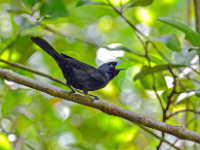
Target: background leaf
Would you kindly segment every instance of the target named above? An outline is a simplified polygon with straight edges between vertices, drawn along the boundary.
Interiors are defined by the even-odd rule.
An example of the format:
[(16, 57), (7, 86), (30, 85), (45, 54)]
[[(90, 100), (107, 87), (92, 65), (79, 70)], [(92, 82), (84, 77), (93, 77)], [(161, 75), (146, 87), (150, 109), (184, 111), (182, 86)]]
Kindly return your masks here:
[(129, 3), (129, 7), (140, 6), (147, 6), (153, 3), (153, 0), (131, 0)]
[(199, 46), (200, 44), (200, 35), (196, 32), (191, 29), (187, 26), (171, 18), (160, 17), (162, 18), (158, 18), (158, 20), (164, 23), (172, 26), (185, 33), (186, 35), (186, 39), (194, 46)]
[(76, 5), (76, 7), (78, 7), (88, 4), (101, 5), (106, 5), (106, 4), (102, 2), (98, 2), (87, 0), (79, 0)]
[(120, 45), (113, 48), (109, 47), (105, 47), (109, 50), (120, 50), (124, 51), (129, 52), (131, 53), (132, 51), (128, 48), (124, 46)]
[(169, 35), (164, 35), (152, 38), (151, 41), (158, 41), (163, 43), (170, 49), (174, 51), (181, 51), (181, 46), (179, 40), (176, 35), (172, 34), (167, 34)]
[[(146, 67), (139, 72), (134, 78), (134, 82), (135, 81), (139, 79), (144, 76), (148, 75), (149, 74), (153, 74), (154, 73), (163, 71), (168, 69), (168, 64), (164, 65), (159, 65), (151, 68), (147, 67)], [(188, 67), (185, 65), (180, 65), (170, 64), (170, 67), (173, 68)]]
[(153, 85), (155, 84), (156, 89), (159, 90), (165, 90), (167, 89), (167, 85), (164, 77), (161, 73), (154, 73), (155, 82), (154, 84), (152, 75), (147, 75), (140, 78), (140, 81), (142, 85), (145, 89), (152, 90), (154, 89)]
[(48, 16), (52, 19), (55, 19), (59, 17), (66, 17), (68, 14), (68, 12), (66, 8), (61, 0), (55, 0), (57, 1), (51, 0), (47, 0), (41, 7), (40, 12), (41, 10), (41, 15), (45, 16), (48, 15), (50, 15)]

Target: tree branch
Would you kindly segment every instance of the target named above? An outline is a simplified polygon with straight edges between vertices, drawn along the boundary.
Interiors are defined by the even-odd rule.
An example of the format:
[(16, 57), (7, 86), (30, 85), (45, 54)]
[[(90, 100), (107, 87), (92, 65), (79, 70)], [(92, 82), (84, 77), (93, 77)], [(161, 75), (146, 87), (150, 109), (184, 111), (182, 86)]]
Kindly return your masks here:
[[(195, 9), (195, 18), (196, 30), (200, 35), (200, 1), (198, 0), (193, 0), (194, 5)], [(199, 65), (200, 63), (200, 54), (198, 52), (199, 61)], [(199, 71), (200, 69), (200, 64), (199, 66)], [(199, 48), (200, 50), (200, 46), (199, 44)]]
[(200, 114), (200, 112), (198, 111), (197, 111), (190, 109), (184, 109), (186, 110), (181, 110), (173, 113), (167, 117), (166, 116), (166, 120), (175, 115), (179, 113), (187, 112), (191, 112), (196, 114)]
[(189, 140), (195, 142), (200, 143), (200, 134), (183, 127), (170, 125), (160, 121), (154, 119), (148, 116), (136, 113), (116, 106), (108, 102), (100, 100), (93, 100), (87, 97), (81, 95), (69, 93), (68, 91), (59, 88), (55, 86), (40, 82), (23, 76), (13, 72), (13, 71), (5, 69), (0, 69), (0, 77), (29, 87), (46, 93), (53, 96), (61, 98), (77, 103), (97, 109), (107, 114), (120, 117), (126, 119), (130, 121), (138, 124), (144, 126), (163, 132), (173, 135), (181, 139)]
[(199, 34), (200, 32), (200, 8), (199, 10), (200, 6), (200, 1), (198, 0), (193, 0), (195, 9), (195, 17), (196, 21), (195, 22), (196, 26), (196, 30)]

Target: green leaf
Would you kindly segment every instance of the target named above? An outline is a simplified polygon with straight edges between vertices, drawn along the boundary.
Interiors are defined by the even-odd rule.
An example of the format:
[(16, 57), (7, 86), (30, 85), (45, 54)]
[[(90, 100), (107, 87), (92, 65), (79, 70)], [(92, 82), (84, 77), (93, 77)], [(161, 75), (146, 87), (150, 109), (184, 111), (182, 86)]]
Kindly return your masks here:
[(152, 41), (156, 41), (164, 43), (168, 48), (174, 51), (181, 51), (181, 48), (179, 40), (176, 35), (172, 34), (168, 34), (166, 35), (165, 35), (153, 38), (153, 39), (150, 40)]
[[(183, 87), (189, 90), (194, 90), (195, 88), (194, 82), (191, 80), (186, 80), (182, 78), (183, 79), (178, 80), (181, 81), (177, 83), (179, 84), (176, 84), (180, 86), (180, 90), (182, 90), (180, 92), (183, 92), (184, 89), (181, 87), (185, 86)], [(176, 91), (178, 92), (180, 91)]]
[(31, 8), (36, 4), (34, 3), (40, 2), (40, 0), (21, 0), (22, 4), (23, 3), (27, 6)]
[(68, 12), (65, 6), (61, 0), (47, 0), (47, 2), (42, 5), (40, 10), (41, 14), (45, 16), (45, 15), (49, 15), (51, 19), (55, 19), (59, 17), (66, 17), (68, 14)]
[(115, 48), (106, 47), (106, 49), (111, 50), (122, 50), (127, 52), (131, 52), (132, 54), (132, 51), (126, 47), (121, 45), (118, 45), (120, 46), (116, 46)]
[(5, 134), (0, 134), (0, 149), (3, 150), (11, 150), (12, 148), (11, 143), (10, 142)]
[(78, 7), (88, 4), (102, 5), (107, 5), (105, 3), (101, 2), (96, 2), (88, 0), (79, 0), (76, 5), (76, 7)]
[[(155, 86), (157, 90), (165, 90), (167, 89), (167, 85), (164, 77), (161, 73), (156, 73), (154, 74), (155, 82)], [(152, 90), (153, 88), (154, 83), (152, 75), (148, 74), (150, 75), (144, 76), (141, 78), (140, 77), (140, 81), (142, 85), (145, 89)]]
[(154, 0), (133, 0), (129, 3), (129, 7), (140, 6), (146, 6), (150, 5), (153, 1)]
[[(168, 103), (169, 97), (170, 96), (172, 92), (172, 88), (170, 88), (166, 90), (162, 93), (162, 97), (166, 105)], [(178, 94), (174, 94), (172, 98), (171, 97), (171, 101), (173, 101), (173, 102), (177, 100), (175, 99), (177, 99), (179, 95)]]
[(162, 18), (158, 18), (158, 20), (162, 22), (172, 26), (185, 33), (186, 35), (185, 39), (186, 39), (194, 46), (199, 46), (200, 44), (200, 35), (196, 32), (191, 29), (187, 26), (177, 21), (170, 18), (160, 17)]
[[(168, 69), (168, 66), (169, 64), (164, 64), (166, 65), (160, 65), (150, 68), (148, 67), (147, 69), (146, 66), (144, 70), (143, 68), (134, 78), (134, 82), (135, 81), (149, 74), (153, 74), (154, 73), (163, 71)], [(170, 65), (171, 68), (174, 68), (187, 67), (187, 65), (178, 65), (180, 64), (174, 65), (176, 64), (170, 64)]]
[(155, 56), (149, 55), (149, 57), (151, 61), (152, 62), (158, 65), (164, 64), (168, 63), (166, 61), (161, 58), (157, 56)]
[(177, 102), (176, 105), (179, 105), (184, 104), (188, 105), (188, 101), (194, 106), (198, 105), (199, 103), (199, 95), (198, 97), (195, 93), (194, 95), (189, 95), (185, 98)]

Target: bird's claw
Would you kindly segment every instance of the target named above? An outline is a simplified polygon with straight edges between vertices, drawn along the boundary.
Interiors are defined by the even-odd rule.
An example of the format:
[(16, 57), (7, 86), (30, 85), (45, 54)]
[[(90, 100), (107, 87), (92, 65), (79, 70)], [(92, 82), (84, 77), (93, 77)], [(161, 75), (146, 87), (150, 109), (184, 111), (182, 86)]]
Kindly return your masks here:
[(74, 91), (70, 91), (69, 94), (74, 94), (76, 92)]
[(99, 99), (97, 96), (93, 96), (92, 101), (96, 100), (100, 100)]

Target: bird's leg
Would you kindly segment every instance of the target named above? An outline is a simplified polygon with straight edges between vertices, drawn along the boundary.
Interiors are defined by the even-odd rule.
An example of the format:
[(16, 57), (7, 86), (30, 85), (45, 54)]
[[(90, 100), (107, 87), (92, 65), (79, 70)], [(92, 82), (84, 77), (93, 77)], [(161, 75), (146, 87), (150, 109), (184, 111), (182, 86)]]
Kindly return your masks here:
[(69, 92), (71, 93), (75, 93), (74, 89), (72, 88), (70, 84), (67, 83), (67, 85), (72, 91)]
[(89, 96), (93, 97), (92, 101), (93, 100), (99, 100), (99, 98), (97, 96), (90, 94), (86, 91), (83, 90), (84, 94), (88, 95)]

